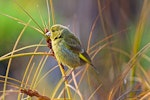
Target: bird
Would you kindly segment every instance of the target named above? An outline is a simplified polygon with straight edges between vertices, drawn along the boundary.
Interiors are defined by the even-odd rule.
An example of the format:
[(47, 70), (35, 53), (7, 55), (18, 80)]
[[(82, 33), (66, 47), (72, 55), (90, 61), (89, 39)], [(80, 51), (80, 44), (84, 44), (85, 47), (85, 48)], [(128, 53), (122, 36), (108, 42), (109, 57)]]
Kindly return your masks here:
[(74, 69), (80, 66), (82, 66), (86, 64), (87, 64), (91, 65), (96, 71), (96, 67), (93, 65), (90, 57), (87, 53), (83, 48), (81, 45), (81, 44), (79, 40), (68, 27), (64, 26), (60, 24), (56, 24), (52, 26), (51, 25), (50, 31), (47, 31), (46, 36), (48, 36), (50, 38), (52, 47), (56, 60), (63, 65), (66, 66), (71, 69)]

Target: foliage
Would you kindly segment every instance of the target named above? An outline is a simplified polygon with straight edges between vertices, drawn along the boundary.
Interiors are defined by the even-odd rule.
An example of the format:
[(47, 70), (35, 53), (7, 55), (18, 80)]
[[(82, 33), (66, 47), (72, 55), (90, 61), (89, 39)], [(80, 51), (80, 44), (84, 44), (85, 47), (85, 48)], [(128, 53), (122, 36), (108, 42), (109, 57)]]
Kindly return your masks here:
[[(20, 94), (20, 90), (25, 89), (37, 90), (39, 93), (43, 94), (52, 99), (62, 99), (66, 98), (76, 100), (107, 100), (105, 99), (112, 100), (141, 99), (141, 100), (150, 98), (149, 92), (150, 86), (149, 74), (150, 70), (149, 65), (150, 61), (149, 52), (150, 48), (149, 37), (150, 39), (149, 31), (150, 33), (149, 24), (150, 2), (146, 0), (134, 3), (136, 10), (128, 5), (134, 2), (126, 0), (126, 2), (120, 1), (120, 3), (111, 1), (103, 2), (106, 0), (96, 0), (98, 1), (89, 0), (85, 3), (81, 0), (72, 1), (72, 0), (63, 2), (54, 0), (39, 1), (31, 0), (30, 3), (26, 1), (8, 1), (6, 2), (1, 0), (0, 7), (1, 11), (0, 16), (1, 21), (0, 26), (0, 45), (1, 49), (0, 65), (1, 70), (0, 73), (0, 99), (5, 100), (5, 99), (18, 100), (25, 98), (31, 99), (32, 97), (27, 96), (24, 94)], [(44, 36), (44, 30), (45, 28), (49, 29), (51, 25), (56, 23), (63, 24), (67, 26), (69, 22), (70, 28), (81, 40), (83, 46), (87, 47), (87, 51), (90, 55), (99, 72), (99, 75), (87, 65), (85, 67), (81, 67), (70, 74), (70, 70), (66, 69), (62, 69), (61, 65), (57, 63), (46, 44), (46, 39)], [(65, 81), (65, 75), (70, 75)], [(94, 4), (91, 6), (88, 4)]]

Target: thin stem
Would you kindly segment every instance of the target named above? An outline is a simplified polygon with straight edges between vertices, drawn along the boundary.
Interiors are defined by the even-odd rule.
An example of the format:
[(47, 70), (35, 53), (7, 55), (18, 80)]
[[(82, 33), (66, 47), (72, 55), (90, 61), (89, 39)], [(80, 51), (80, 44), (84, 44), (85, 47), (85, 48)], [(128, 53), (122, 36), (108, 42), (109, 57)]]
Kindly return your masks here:
[[(5, 95), (7, 84), (8, 76), (11, 64), (12, 60), (12, 58), (10, 58), (8, 64), (6, 72), (6, 76), (3, 89), (4, 93), (3, 91), (4, 98), (3, 96), (2, 100), (5, 100)], [(24, 32), (31, 20), (29, 20), (27, 24), (23, 29), (17, 39), (13, 48), (12, 53), (11, 55), (15, 54), (13, 52), (16, 48)]]
[(38, 21), (34, 21), (36, 20), (24, 9), (21, 5), (16, 2), (16, 3), (25, 13), (26, 14), (31, 18), (34, 23), (38, 26), (40, 30), (42, 30), (43, 33), (45, 33), (43, 29), (37, 22)]
[[(69, 100), (70, 99), (72, 98), (70, 88), (68, 86), (68, 80), (66, 78), (65, 80), (65, 84), (68, 96)], [(65, 67), (63, 65), (59, 63), (58, 65), (59, 65), (60, 70), (62, 74), (62, 78), (63, 76), (65, 78), (66, 76), (65, 71), (63, 67)]]
[(8, 59), (19, 57), (27, 56), (38, 55), (46, 55), (53, 56), (53, 54), (51, 54), (44, 52), (37, 52), (35, 53), (32, 52), (28, 53), (23, 53), (12, 55), (2, 58), (0, 58), (0, 62), (1, 61)]
[(54, 1), (50, 0), (50, 4), (52, 16), (53, 26), (56, 22), (54, 12), (53, 2)]

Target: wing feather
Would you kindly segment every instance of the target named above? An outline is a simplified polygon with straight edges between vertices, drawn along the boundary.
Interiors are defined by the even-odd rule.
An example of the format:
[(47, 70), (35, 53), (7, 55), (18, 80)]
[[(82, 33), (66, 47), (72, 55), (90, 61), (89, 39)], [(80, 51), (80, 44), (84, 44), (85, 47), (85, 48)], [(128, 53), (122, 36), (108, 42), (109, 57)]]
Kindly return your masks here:
[(66, 42), (66, 45), (67, 47), (75, 52), (80, 53), (82, 51), (80, 42), (77, 37), (76, 37), (72, 34), (68, 34), (68, 36), (64, 38)]
[(89, 56), (84, 49), (82, 49), (80, 42), (77, 37), (76, 37), (72, 34), (67, 34), (69, 35), (65, 38), (64, 38), (66, 42), (66, 47), (67, 47), (74, 52), (78, 53), (79, 54), (79, 58), (83, 61), (87, 63), (91, 64), (91, 60)]

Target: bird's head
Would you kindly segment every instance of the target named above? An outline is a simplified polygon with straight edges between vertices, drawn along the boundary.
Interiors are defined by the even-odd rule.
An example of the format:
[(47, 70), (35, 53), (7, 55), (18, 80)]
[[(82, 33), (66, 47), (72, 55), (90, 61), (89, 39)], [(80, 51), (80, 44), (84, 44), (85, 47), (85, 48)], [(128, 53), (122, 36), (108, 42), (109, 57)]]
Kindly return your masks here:
[(58, 24), (56, 24), (52, 26), (49, 32), (46, 33), (47, 37), (48, 35), (52, 41), (59, 38), (62, 38), (66, 32), (64, 31), (69, 31), (68, 27)]

